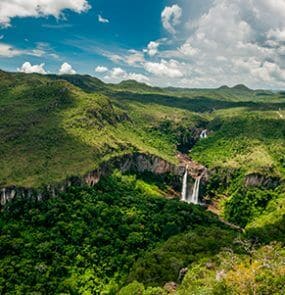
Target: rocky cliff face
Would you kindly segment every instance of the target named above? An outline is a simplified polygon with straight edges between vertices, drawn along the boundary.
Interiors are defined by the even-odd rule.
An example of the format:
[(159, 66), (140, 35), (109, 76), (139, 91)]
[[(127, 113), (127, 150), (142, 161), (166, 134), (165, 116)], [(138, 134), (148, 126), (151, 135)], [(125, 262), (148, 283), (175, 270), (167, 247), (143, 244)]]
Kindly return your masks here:
[(109, 176), (115, 169), (119, 169), (122, 173), (129, 172), (139, 173), (148, 172), (160, 175), (165, 174), (170, 174), (182, 177), (185, 171), (185, 167), (183, 163), (176, 166), (156, 156), (145, 154), (138, 153), (125, 155), (120, 157), (116, 157), (104, 163), (96, 169), (88, 173), (82, 177), (71, 177), (58, 184), (52, 185), (48, 185), (39, 189), (29, 188), (22, 188), (13, 186), (0, 189), (0, 203), (2, 207), (9, 201), (16, 197), (29, 198), (33, 198), (39, 200), (56, 196), (60, 192), (65, 191), (69, 186), (76, 185), (88, 185), (93, 186), (97, 184), (102, 176)]
[(257, 187), (269, 189), (273, 189), (277, 187), (280, 183), (281, 180), (277, 177), (264, 176), (264, 175), (256, 173), (254, 173), (246, 176), (244, 181), (246, 187)]
[(188, 173), (191, 177), (195, 179), (198, 177), (202, 177), (202, 179), (207, 180), (209, 176), (208, 171), (206, 167), (194, 161), (185, 155), (186, 154), (179, 153), (177, 156), (178, 160), (180, 161), (180, 165), (184, 166), (182, 167), (187, 167)]

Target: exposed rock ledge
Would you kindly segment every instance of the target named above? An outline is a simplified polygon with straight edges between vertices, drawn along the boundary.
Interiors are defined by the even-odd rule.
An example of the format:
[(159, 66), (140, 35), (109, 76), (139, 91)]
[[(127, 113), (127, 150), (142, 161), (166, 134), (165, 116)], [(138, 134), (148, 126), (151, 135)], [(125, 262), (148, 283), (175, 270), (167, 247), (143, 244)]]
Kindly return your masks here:
[(265, 176), (261, 174), (255, 173), (254, 173), (247, 175), (245, 178), (245, 186), (250, 187), (261, 187), (269, 189), (273, 189), (280, 185), (280, 180), (278, 177), (270, 176)]
[(76, 185), (88, 185), (93, 186), (98, 183), (101, 177), (110, 175), (115, 169), (118, 169), (124, 173), (129, 171), (138, 173), (149, 172), (160, 175), (167, 173), (181, 177), (185, 171), (185, 164), (182, 162), (177, 166), (166, 161), (156, 156), (147, 154), (135, 153), (112, 158), (112, 159), (104, 163), (96, 169), (82, 177), (71, 177), (60, 183), (55, 185), (48, 185), (39, 189), (18, 187), (12, 186), (0, 189), (0, 203), (2, 207), (10, 200), (16, 197), (29, 198), (33, 198), (40, 200), (51, 197), (55, 197), (58, 193), (66, 190), (69, 186)]

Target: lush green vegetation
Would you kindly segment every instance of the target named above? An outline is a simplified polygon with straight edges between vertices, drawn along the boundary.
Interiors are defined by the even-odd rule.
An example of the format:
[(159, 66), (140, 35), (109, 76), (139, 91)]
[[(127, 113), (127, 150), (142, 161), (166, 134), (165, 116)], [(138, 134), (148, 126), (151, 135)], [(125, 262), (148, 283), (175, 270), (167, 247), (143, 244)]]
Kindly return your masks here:
[(168, 241), (151, 251), (146, 253), (135, 263), (129, 275), (128, 280), (141, 282), (148, 286), (162, 286), (168, 282), (179, 282), (179, 274), (180, 270), (189, 265), (200, 260), (200, 259), (210, 257), (218, 253), (222, 248), (230, 246), (237, 234), (222, 224), (218, 226), (214, 225), (202, 226), (198, 226), (193, 230), (186, 233), (171, 237)]
[[(59, 182), (71, 176), (81, 176), (113, 157), (136, 152), (156, 155), (172, 163), (177, 163), (176, 153), (180, 151), (209, 168), (209, 179), (203, 186), (204, 197), (210, 202), (214, 201), (216, 211), (226, 220), (243, 228), (242, 234), (228, 227), (205, 209), (164, 198), (178, 194), (172, 189), (181, 190), (173, 176), (159, 177), (148, 174), (123, 176), (117, 173), (103, 180), (94, 188), (74, 187), (56, 197), (43, 202), (17, 199), (7, 205), (0, 215), (0, 293), (6, 294), (93, 294), (150, 295), (167, 294), (164, 283), (175, 282), (174, 294), (284, 294), (285, 192), (285, 93), (249, 89), (242, 85), (231, 88), (224, 86), (218, 89), (199, 89), (157, 88), (133, 81), (125, 81), (117, 85), (107, 84), (91, 76), (69, 75), (57, 76), (0, 72), (0, 188), (12, 185), (27, 187), (38, 187)], [(208, 139), (199, 140), (199, 135), (202, 129), (208, 129)], [(178, 273), (186, 266), (188, 271), (184, 279)]]
[[(200, 226), (191, 231), (172, 237), (158, 247), (139, 258), (132, 268), (128, 278), (130, 283), (121, 290), (121, 294), (157, 294), (167, 294), (168, 287), (160, 288), (167, 282), (176, 282), (173, 294), (214, 294), (218, 295), (227, 294), (284, 294), (285, 262), (284, 238), (285, 228), (284, 195), (270, 201), (262, 213), (257, 214), (253, 221), (248, 224), (244, 233), (238, 233), (225, 228), (213, 226), (208, 227)], [(183, 280), (179, 277), (180, 271), (187, 265), (188, 270)]]
[[(216, 256), (212, 258), (211, 262), (206, 263), (203, 260), (193, 265), (183, 281), (182, 285), (178, 289), (177, 294), (189, 294), (193, 295), (212, 294), (269, 294), (284, 294), (284, 279), (285, 275), (284, 262), (285, 254), (284, 249), (277, 244), (273, 244), (257, 249), (251, 249), (247, 255), (238, 255), (230, 250), (223, 251)], [(241, 242), (245, 247), (247, 249), (246, 242)]]
[[(167, 240), (170, 236), (195, 228), (197, 224), (210, 226), (219, 224), (218, 219), (200, 207), (187, 205), (176, 200), (169, 200), (156, 196), (159, 187), (152, 185), (153, 197), (149, 186), (142, 181), (130, 176), (121, 176), (117, 174), (101, 181), (99, 185), (94, 188), (70, 188), (67, 192), (45, 202), (19, 199), (9, 204), (1, 214), (0, 219), (0, 294), (22, 294), (36, 292), (52, 294), (61, 293), (83, 294), (114, 293), (124, 281), (134, 261), (149, 249), (153, 248), (157, 243)], [(147, 186), (147, 194), (143, 188)]]
[[(244, 254), (238, 254), (229, 249), (221, 251), (218, 255), (210, 257), (206, 257), (192, 264), (180, 286), (174, 290), (172, 294), (185, 295), (199, 295), (248, 294), (276, 294), (274, 295), (284, 294), (284, 278), (285, 274), (284, 265), (284, 261), (285, 255), (284, 248), (277, 244), (273, 244), (256, 249), (251, 249), (249, 254), (245, 254), (247, 246), (245, 241), (239, 241), (244, 248)], [(122, 289), (119, 294), (124, 295), (148, 294), (159, 295), (169, 294), (165, 289), (154, 287), (145, 287), (144, 284), (134, 281)]]
[(246, 173), (260, 171), (284, 177), (284, 121), (281, 116), (285, 116), (283, 109), (285, 105), (284, 95), (267, 91), (255, 91), (239, 86), (232, 89), (225, 87), (216, 90), (162, 89), (152, 87), (132, 81), (124, 82), (118, 85), (108, 85), (95, 78), (77, 75), (55, 76), (28, 75), (1, 72), (0, 77), (0, 163), (2, 168), (0, 172), (0, 186), (16, 185), (28, 187), (35, 187), (60, 181), (72, 175), (83, 175), (111, 157), (136, 151), (154, 154), (173, 162), (177, 161), (175, 157), (177, 149), (185, 152), (192, 147), (197, 137), (197, 130), (207, 127), (212, 133), (210, 137), (196, 145), (191, 154), (196, 160), (212, 168), (221, 166), (234, 169), (242, 167)]

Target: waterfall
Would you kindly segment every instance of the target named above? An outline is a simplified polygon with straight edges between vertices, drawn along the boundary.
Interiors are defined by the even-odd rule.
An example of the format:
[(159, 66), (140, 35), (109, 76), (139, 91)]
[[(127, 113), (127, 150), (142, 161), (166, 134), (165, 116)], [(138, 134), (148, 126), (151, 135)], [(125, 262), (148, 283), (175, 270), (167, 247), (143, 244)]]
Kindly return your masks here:
[(193, 189), (192, 195), (188, 194), (190, 195), (187, 194), (188, 187), (188, 172), (187, 168), (189, 167), (186, 167), (186, 169), (185, 173), (183, 177), (182, 191), (181, 196), (181, 201), (194, 204), (199, 204), (199, 197), (200, 183), (202, 176), (202, 175), (197, 177), (194, 184)]
[(196, 178), (193, 189), (192, 195), (190, 201), (190, 203), (197, 204), (199, 204), (199, 192), (200, 186), (201, 176), (200, 176)]
[(207, 129), (206, 129), (202, 131), (200, 135), (201, 140), (202, 139), (207, 138)]
[(4, 187), (2, 190), (2, 194), (0, 194), (1, 200), (0, 198), (1, 204), (2, 205), (4, 205), (6, 202), (6, 190)]
[(185, 202), (187, 201), (187, 181), (188, 175), (187, 166), (186, 169), (183, 179), (182, 193), (182, 197), (181, 200)]
[(192, 195), (189, 191), (188, 184), (188, 164), (185, 168), (185, 172), (183, 178), (182, 189), (181, 196), (181, 200), (190, 204), (199, 204), (199, 196), (200, 186), (201, 180), (206, 171), (205, 170), (196, 177), (194, 178), (195, 180), (193, 188)]

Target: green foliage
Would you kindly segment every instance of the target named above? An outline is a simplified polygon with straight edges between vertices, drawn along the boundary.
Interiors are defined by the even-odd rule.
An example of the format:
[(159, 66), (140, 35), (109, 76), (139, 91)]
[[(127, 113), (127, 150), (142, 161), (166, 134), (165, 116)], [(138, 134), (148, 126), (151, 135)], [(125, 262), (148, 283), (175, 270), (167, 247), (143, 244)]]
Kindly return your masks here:
[(268, 111), (250, 111), (242, 109), (238, 110), (229, 109), (223, 113), (217, 112), (212, 115), (213, 119), (209, 125), (209, 129), (214, 131), (214, 134), (207, 139), (200, 142), (193, 148), (191, 154), (196, 160), (204, 163), (211, 168), (218, 167), (224, 167), (232, 169), (243, 169), (245, 173), (249, 173), (260, 172), (265, 175), (279, 175), (284, 172), (283, 159), (284, 151), (285, 127), (284, 120), (278, 118), (278, 114)]
[(284, 122), (281, 118), (284, 106), (284, 96), (266, 91), (253, 91), (240, 86), (233, 88), (224, 87), (219, 89), (159, 89), (132, 81), (128, 81), (117, 85), (108, 85), (93, 77), (76, 75), (65, 75), (61, 76), (12, 73), (0, 72), (0, 135), (1, 139), (0, 154), (0, 172), (1, 186), (15, 185), (29, 187), (35, 187), (61, 181), (72, 175), (82, 175), (96, 168), (101, 163), (115, 156), (138, 151), (157, 155), (171, 162), (176, 162), (175, 155), (178, 149), (184, 152), (193, 147), (194, 140), (197, 136), (195, 129), (207, 127), (211, 132), (209, 138), (201, 141), (194, 147), (191, 155), (198, 161), (212, 168), (221, 167), (242, 169), (246, 172), (258, 172), (279, 176), (284, 174)]
[(263, 212), (267, 205), (269, 201), (277, 197), (277, 194), (273, 192), (268, 190), (252, 189), (244, 190), (246, 189), (241, 189), (236, 192), (228, 199), (224, 202), (224, 214), (226, 219), (231, 222), (244, 227), (255, 217), (259, 216)]
[(171, 281), (178, 281), (179, 271), (190, 264), (198, 261), (202, 258), (208, 257), (219, 252), (224, 247), (231, 245), (232, 242), (236, 235), (235, 232), (225, 228), (221, 228), (214, 225), (208, 225), (207, 227), (199, 226), (189, 232), (173, 237), (152, 251), (148, 252), (137, 261), (130, 272), (128, 280), (131, 281), (136, 280), (147, 285), (155, 286), (164, 284)]
[[(253, 91), (241, 84), (231, 88), (224, 86), (218, 89), (195, 89), (157, 88), (133, 81), (126, 81), (116, 85), (108, 85), (91, 76), (69, 75), (64, 76), (11, 73), (0, 72), (0, 188), (11, 185), (34, 187), (61, 181), (73, 175), (81, 176), (113, 157), (137, 151), (155, 155), (177, 164), (175, 155), (179, 151), (186, 153), (191, 149), (190, 157), (209, 168), (211, 177), (204, 192), (211, 198), (229, 197), (224, 204), (224, 215), (229, 221), (245, 227), (245, 236), (251, 240), (267, 244), (273, 241), (284, 243), (285, 230), (284, 207), (285, 151), (284, 94), (261, 90)], [(188, 266), (189, 271), (177, 294), (283, 294), (284, 270), (282, 262), (284, 251), (279, 245), (272, 244), (249, 253), (236, 253), (232, 240), (237, 234), (224, 226), (202, 208), (159, 197), (168, 195), (170, 185), (180, 184), (174, 176), (154, 177), (146, 173), (142, 177), (114, 175), (101, 181), (96, 188), (72, 188), (56, 198), (41, 202), (17, 199), (0, 214), (0, 293), (23, 294), (27, 293), (116, 294), (124, 284), (130, 284), (120, 290), (120, 294), (166, 294), (159, 286), (170, 281), (177, 281), (180, 268)], [(245, 184), (246, 176), (261, 175), (265, 183), (254, 183), (255, 189)], [(201, 128), (208, 128), (208, 139), (198, 140)], [(277, 179), (276, 183), (270, 184), (270, 179)], [(228, 247), (229, 251), (223, 251), (222, 247)]]
[(145, 287), (143, 284), (136, 281), (135, 281), (124, 287), (119, 291), (118, 295), (166, 295), (167, 293), (166, 291), (161, 288), (157, 287), (153, 288), (154, 287), (148, 287), (146, 290)]
[(269, 243), (273, 241), (278, 241), (285, 245), (285, 201), (284, 194), (281, 195), (274, 199), (269, 202), (265, 210), (259, 215), (252, 220), (246, 227), (246, 233), (247, 237), (252, 238), (257, 238), (260, 242), (265, 243)]
[(115, 175), (107, 179), (103, 179), (95, 188), (88, 188), (72, 187), (66, 192), (54, 198), (41, 202), (30, 200), (17, 199), (7, 205), (0, 216), (0, 293), (26, 293), (36, 292), (53, 294), (57, 293), (88, 294), (113, 294), (123, 282), (135, 260), (158, 243), (168, 239), (169, 237), (194, 228), (196, 223), (205, 224), (219, 224), (218, 220), (211, 214), (199, 207), (191, 206), (176, 200), (167, 200), (163, 198), (154, 196), (150, 197), (140, 188), (136, 188), (136, 180), (130, 176), (123, 176)]
[(228, 251), (223, 251), (211, 261), (211, 268), (206, 262), (200, 262), (193, 265), (183, 281), (176, 294), (181, 295), (200, 295), (205, 294), (209, 295), (232, 294), (258, 294), (262, 295), (273, 294), (284, 294), (284, 279), (285, 273), (284, 264), (285, 254), (284, 249), (277, 244), (272, 244), (252, 251), (250, 255), (241, 255)]

